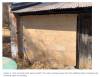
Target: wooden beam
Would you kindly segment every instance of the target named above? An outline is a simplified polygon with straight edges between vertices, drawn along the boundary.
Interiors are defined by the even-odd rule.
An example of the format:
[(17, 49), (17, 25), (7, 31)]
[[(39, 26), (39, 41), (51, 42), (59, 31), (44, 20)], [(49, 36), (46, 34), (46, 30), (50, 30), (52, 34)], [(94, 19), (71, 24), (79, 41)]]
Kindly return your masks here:
[(76, 64), (76, 68), (85, 69), (91, 69), (92, 67), (92, 15), (90, 14), (79, 14), (78, 18), (78, 22), (77, 25), (78, 23), (77, 28), (77, 53), (76, 57), (77, 59)]
[(35, 11), (21, 12), (17, 12), (17, 11), (13, 13), (20, 15), (21, 16), (35, 15), (43, 15), (56, 14), (74, 14), (87, 13), (91, 13), (92, 11), (92, 7), (87, 7), (85, 8), (71, 8), (59, 9), (45, 10), (39, 11)]
[(23, 25), (21, 23), (20, 16), (16, 15), (17, 21), (17, 34), (18, 46), (18, 57), (19, 59), (23, 59), (24, 57), (24, 52), (23, 54), (24, 49), (23, 44)]

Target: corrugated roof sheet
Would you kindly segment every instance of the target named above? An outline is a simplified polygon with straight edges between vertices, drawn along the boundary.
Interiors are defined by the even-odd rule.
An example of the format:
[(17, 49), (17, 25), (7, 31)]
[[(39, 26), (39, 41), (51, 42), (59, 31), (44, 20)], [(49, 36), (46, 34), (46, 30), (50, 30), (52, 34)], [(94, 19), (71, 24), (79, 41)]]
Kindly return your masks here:
[(32, 12), (34, 12), (46, 10), (60, 9), (65, 9), (69, 8), (67, 9), (71, 8), (69, 9), (74, 8), (79, 8), (88, 7), (92, 7), (92, 3), (90, 2), (46, 2), (48, 3), (44, 3), (33, 6), (26, 8), (14, 11), (12, 12), (19, 13)]

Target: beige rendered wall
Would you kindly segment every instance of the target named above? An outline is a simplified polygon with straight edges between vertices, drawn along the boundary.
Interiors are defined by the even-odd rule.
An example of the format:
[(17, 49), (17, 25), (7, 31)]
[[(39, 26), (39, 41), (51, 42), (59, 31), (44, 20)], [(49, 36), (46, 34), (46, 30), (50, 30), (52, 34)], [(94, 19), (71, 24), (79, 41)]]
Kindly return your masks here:
[(68, 65), (71, 66), (75, 66), (76, 64), (76, 33), (77, 19), (77, 15), (75, 14), (58, 14), (54, 15), (37, 15), (31, 16), (33, 15), (27, 16), (23, 16), (21, 19), (21, 25), (23, 25), (23, 29), (24, 43), (24, 47), (26, 47), (26, 49), (29, 59), (34, 62), (35, 61), (44, 61), (42, 62), (46, 61), (50, 63), (47, 64), (52, 64), (49, 66), (54, 67), (56, 67), (61, 66), (61, 68)]

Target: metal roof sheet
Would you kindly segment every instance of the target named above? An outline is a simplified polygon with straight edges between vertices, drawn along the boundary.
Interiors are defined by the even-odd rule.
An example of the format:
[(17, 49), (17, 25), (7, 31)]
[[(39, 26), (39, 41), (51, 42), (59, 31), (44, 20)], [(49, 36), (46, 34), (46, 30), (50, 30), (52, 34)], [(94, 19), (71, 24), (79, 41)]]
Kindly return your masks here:
[(17, 3), (15, 2), (11, 4), (11, 8), (13, 11), (16, 10), (27, 8), (41, 3), (42, 2), (22, 2), (18, 3), (20, 2)]
[(69, 9), (74, 8), (81, 8), (88, 7), (92, 7), (92, 3), (90, 2), (46, 2), (48, 3), (44, 3), (33, 6), (26, 8), (13, 11), (15, 13), (21, 13), (30, 12), (34, 12), (46, 10), (60, 9), (67, 9), (71, 8)]

